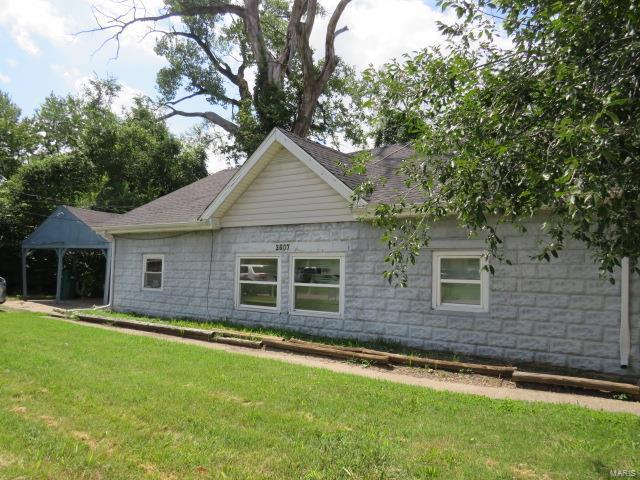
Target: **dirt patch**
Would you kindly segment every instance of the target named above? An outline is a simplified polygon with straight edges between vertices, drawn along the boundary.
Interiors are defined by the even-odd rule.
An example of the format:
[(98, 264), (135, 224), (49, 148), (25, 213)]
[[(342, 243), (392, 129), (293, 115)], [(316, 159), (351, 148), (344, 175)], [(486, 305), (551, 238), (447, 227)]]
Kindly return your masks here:
[(17, 462), (17, 458), (13, 455), (9, 453), (4, 452), (0, 452), (0, 468), (5, 468), (10, 466), (16, 463)]
[(10, 409), (10, 410), (15, 413), (21, 414), (22, 415), (26, 415), (28, 410), (27, 409), (26, 407), (22, 406), (15, 406)]
[(44, 423), (48, 426), (52, 428), (56, 428), (59, 426), (59, 422), (57, 421), (52, 417), (44, 415), (38, 417), (45, 422)]
[[(402, 366), (393, 366), (392, 371), (397, 374), (405, 375), (417, 378), (431, 378), (439, 381), (471, 385), (476, 385), (501, 388), (516, 388), (516, 384), (507, 379), (469, 373), (459, 372), (454, 372), (429, 368)], [(389, 371), (388, 367), (383, 368), (371, 365), (371, 369), (382, 371)]]
[(80, 441), (89, 447), (90, 449), (95, 450), (98, 446), (98, 441), (92, 438), (88, 433), (81, 431), (72, 431), (71, 436)]

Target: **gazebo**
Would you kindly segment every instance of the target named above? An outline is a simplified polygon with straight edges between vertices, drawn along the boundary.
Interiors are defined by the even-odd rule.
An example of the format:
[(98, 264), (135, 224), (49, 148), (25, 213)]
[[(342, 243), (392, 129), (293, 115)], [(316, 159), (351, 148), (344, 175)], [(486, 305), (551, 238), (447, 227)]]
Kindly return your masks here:
[(56, 302), (61, 300), (63, 262), (65, 253), (71, 249), (87, 249), (100, 250), (104, 256), (106, 261), (104, 291), (103, 300), (105, 304), (109, 302), (109, 288), (111, 264), (112, 246), (111, 237), (97, 233), (99, 227), (113, 222), (119, 215), (105, 212), (66, 206), (60, 206), (22, 242), (22, 288), (24, 297), (27, 298), (27, 262), (29, 254), (36, 250), (55, 250), (57, 257)]

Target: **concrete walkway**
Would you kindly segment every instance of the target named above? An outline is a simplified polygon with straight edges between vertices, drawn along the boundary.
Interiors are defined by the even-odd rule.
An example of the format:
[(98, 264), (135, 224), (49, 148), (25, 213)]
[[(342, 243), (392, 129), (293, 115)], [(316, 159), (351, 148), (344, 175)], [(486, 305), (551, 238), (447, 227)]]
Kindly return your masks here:
[(77, 299), (57, 302), (53, 299), (39, 299), (17, 300), (12, 299), (8, 300), (0, 306), (15, 309), (26, 310), (39, 313), (53, 313), (57, 310), (67, 310), (91, 308), (102, 304), (102, 298), (83, 298), (81, 299)]
[(640, 416), (640, 402), (623, 401), (606, 398), (584, 395), (518, 388), (509, 388), (447, 382), (430, 378), (416, 377), (392, 371), (384, 371), (335, 360), (286, 352), (267, 350), (256, 350), (228, 345), (212, 343), (149, 332), (131, 330), (64, 319), (54, 319), (91, 328), (98, 328), (115, 331), (124, 334), (157, 338), (172, 342), (188, 344), (215, 350), (220, 350), (237, 354), (282, 361), (303, 366), (326, 369), (338, 373), (348, 374), (409, 385), (429, 388), (434, 390), (479, 395), (494, 399), (507, 399), (534, 402), (545, 402), (559, 404), (571, 404), (595, 410), (636, 414)]

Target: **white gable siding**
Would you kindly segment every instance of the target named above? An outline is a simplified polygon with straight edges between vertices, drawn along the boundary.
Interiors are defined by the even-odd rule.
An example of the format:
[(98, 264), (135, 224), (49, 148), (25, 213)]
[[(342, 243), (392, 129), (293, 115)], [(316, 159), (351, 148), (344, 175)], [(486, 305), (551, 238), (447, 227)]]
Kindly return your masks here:
[(323, 180), (287, 150), (281, 149), (226, 212), (221, 220), (221, 227), (228, 227), (329, 222), (355, 220), (348, 201), (341, 196)]

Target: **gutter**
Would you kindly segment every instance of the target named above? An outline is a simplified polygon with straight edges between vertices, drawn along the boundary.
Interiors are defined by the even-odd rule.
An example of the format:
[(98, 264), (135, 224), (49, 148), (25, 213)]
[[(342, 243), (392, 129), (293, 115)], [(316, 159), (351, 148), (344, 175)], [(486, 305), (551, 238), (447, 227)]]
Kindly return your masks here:
[(620, 366), (624, 369), (628, 367), (629, 361), (631, 343), (630, 338), (629, 309), (630, 289), (630, 277), (629, 258), (627, 257), (623, 257), (621, 265), (621, 307), (620, 330), (619, 348), (620, 350)]
[(194, 221), (190, 222), (170, 223), (143, 224), (127, 225), (102, 226), (100, 230), (110, 234), (139, 233), (162, 232), (199, 231), (208, 230), (220, 228), (218, 222), (212, 221)]

